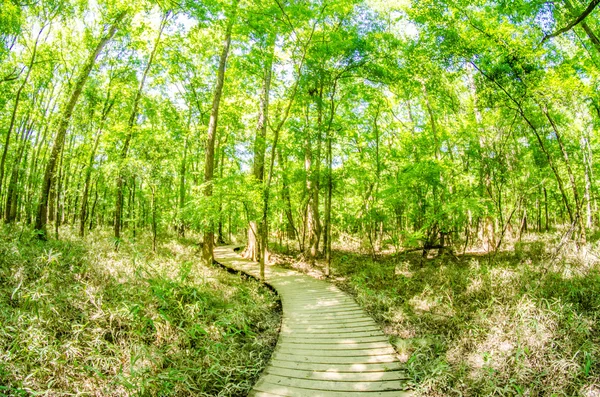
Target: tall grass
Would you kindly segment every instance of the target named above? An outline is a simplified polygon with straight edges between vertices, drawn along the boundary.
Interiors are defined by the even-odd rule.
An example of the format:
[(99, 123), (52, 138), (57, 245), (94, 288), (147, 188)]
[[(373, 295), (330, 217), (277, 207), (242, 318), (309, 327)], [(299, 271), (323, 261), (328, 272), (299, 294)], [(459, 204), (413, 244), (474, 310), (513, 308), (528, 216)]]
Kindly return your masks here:
[(280, 318), (277, 296), (257, 283), (215, 268), (202, 266), (193, 241), (171, 241), (160, 245), (156, 253), (151, 252), (151, 238), (139, 238), (137, 242), (124, 242), (118, 252), (114, 252), (109, 235), (100, 233), (82, 240), (62, 230), (63, 241), (41, 242), (25, 233), (21, 236), (13, 229), (0, 229), (0, 395), (42, 395), (55, 396), (78, 395), (109, 396), (139, 395), (144, 396), (245, 396), (269, 358), (276, 341)]

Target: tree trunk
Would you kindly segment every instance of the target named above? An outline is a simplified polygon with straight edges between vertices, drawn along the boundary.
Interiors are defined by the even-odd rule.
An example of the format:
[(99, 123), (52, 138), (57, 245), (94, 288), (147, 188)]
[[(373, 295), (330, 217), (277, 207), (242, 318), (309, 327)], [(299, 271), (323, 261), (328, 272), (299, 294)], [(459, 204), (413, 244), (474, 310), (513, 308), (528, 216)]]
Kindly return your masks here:
[(132, 237), (135, 239), (137, 231), (135, 204), (136, 194), (136, 176), (132, 177), (130, 197), (129, 200), (129, 222), (131, 226), (132, 230)]
[(131, 113), (129, 118), (127, 131), (123, 147), (121, 151), (121, 164), (118, 171), (117, 182), (117, 194), (115, 206), (114, 232), (115, 242), (115, 248), (118, 248), (119, 241), (121, 237), (121, 229), (123, 205), (124, 198), (123, 193), (124, 177), (122, 167), (127, 157), (129, 148), (131, 141), (134, 127), (137, 121), (139, 104), (141, 99), (146, 79), (153, 62), (156, 53), (159, 46), (160, 40), (170, 13), (169, 11), (163, 15), (158, 34), (151, 52), (134, 100)]
[(94, 161), (97, 150), (103, 130), (104, 124), (112, 107), (114, 104), (114, 100), (110, 101), (110, 88), (102, 112), (100, 123), (94, 142), (90, 155), (85, 173), (84, 187), (81, 200), (80, 221), (79, 236), (83, 237), (85, 233), (85, 225), (87, 221), (88, 214), (87, 212), (89, 191)]
[(22, 134), (21, 142), (18, 149), (17, 156), (14, 163), (9, 182), (7, 193), (5, 209), (5, 223), (11, 223), (15, 221), (17, 214), (17, 185), (23, 156), (28, 140), (33, 131), (33, 123), (31, 123)]
[(94, 192), (94, 199), (90, 213), (89, 220), (89, 226), (88, 231), (92, 231), (94, 224), (95, 211), (98, 200), (98, 180), (96, 180), (96, 182)]
[(254, 220), (250, 220), (247, 232), (247, 243), (245, 251), (243, 256), (253, 261), (259, 261), (259, 237), (258, 222)]
[[(221, 196), (219, 199), (219, 207), (218, 211), (219, 215), (218, 227), (217, 240), (218, 244), (225, 244), (226, 242), (224, 237), (223, 222), (223, 200)], [(220, 160), (218, 165), (219, 173), (219, 178), (223, 178), (224, 173), (225, 161), (226, 157), (225, 156), (225, 145), (227, 141), (227, 136), (223, 143), (219, 143)]]
[(56, 176), (55, 189), (55, 219), (54, 223), (55, 233), (55, 239), (58, 240), (59, 238), (59, 227), (61, 223), (61, 217), (60, 219), (61, 211), (61, 206), (60, 202), (61, 198), (61, 181), (63, 173), (64, 148), (60, 153), (60, 160), (58, 166), (58, 175)]
[(549, 230), (550, 225), (549, 220), (549, 215), (548, 202), (547, 191), (545, 187), (543, 187), (544, 198), (545, 216), (545, 231), (548, 232)]
[(284, 158), (281, 150), (278, 151), (279, 164), (282, 169), (282, 190), (281, 195), (284, 202), (284, 212), (287, 220), (286, 227), (287, 239), (297, 239), (299, 246), (299, 250), (303, 251), (299, 234), (295, 226), (293, 214), (289, 189), (289, 183), (287, 177), (287, 172), (285, 168)]
[(63, 148), (66, 134), (74, 108), (77, 103), (87, 79), (93, 67), (98, 56), (103, 48), (111, 39), (114, 35), (122, 19), (125, 17), (126, 13), (122, 12), (117, 17), (111, 26), (106, 35), (102, 37), (91, 54), (76, 80), (73, 91), (62, 113), (56, 137), (44, 175), (40, 200), (37, 211), (35, 229), (41, 239), (46, 239), (46, 229), (48, 206), (48, 200), (51, 185), (55, 175), (55, 170), (58, 157)]
[(540, 192), (539, 190), (536, 199), (536, 209), (537, 213), (536, 222), (536, 229), (538, 233), (541, 233), (542, 229), (542, 212), (540, 198)]
[[(325, 276), (329, 277), (331, 272), (330, 268), (331, 262), (331, 219), (332, 197), (333, 186), (332, 173), (332, 137), (328, 135), (327, 140), (327, 154), (326, 154), (328, 170), (327, 179), (327, 194), (325, 204), (326, 204), (325, 213), (325, 235), (324, 239), (325, 261), (326, 261), (325, 268)], [(330, 130), (328, 134), (330, 134)]]
[[(232, 14), (229, 18), (226, 29), (221, 55), (220, 55), (216, 86), (214, 90), (212, 108), (208, 128), (207, 140), (205, 157), (205, 161), (204, 184), (205, 182), (204, 194), (208, 202), (213, 194), (213, 186), (215, 143), (218, 122), (219, 108), (224, 84), (225, 72), (231, 41), (232, 29), (236, 19), (237, 11), (239, 0), (234, 0)], [(203, 243), (203, 258), (206, 264), (212, 264), (213, 260), (214, 236), (214, 223), (212, 220), (204, 234)]]
[[(270, 188), (273, 176), (275, 157), (277, 153), (277, 148), (280, 132), (289, 116), (290, 110), (294, 102), (296, 94), (298, 90), (300, 79), (299, 79), (304, 62), (307, 50), (316, 26), (315, 23), (309, 39), (305, 45), (303, 54), (297, 68), (298, 78), (294, 85), (286, 107), (281, 118), (273, 130), (273, 142), (271, 147), (269, 173), (264, 185), (263, 194), (262, 229), (260, 235), (260, 241), (261, 249), (259, 267), (260, 265), (260, 277), (261, 281), (265, 281), (265, 263), (267, 255), (268, 243), (268, 222), (269, 202)], [(265, 123), (267, 119), (268, 101), (268, 91), (266, 92), (267, 104), (265, 108)], [(274, 44), (269, 45), (270, 56), (268, 57), (273, 58)], [(272, 67), (266, 72), (269, 82)], [(272, 38), (272, 43), (276, 42), (276, 35), (274, 32)], [(272, 64), (272, 59), (267, 62)]]
[[(185, 186), (186, 178), (186, 164), (187, 156), (188, 140), (189, 139), (185, 138), (184, 145), (184, 151), (180, 167), (179, 202), (178, 226), (178, 235), (181, 237), (185, 237), (185, 225), (183, 215), (184, 210), (185, 206), (186, 190)], [(189, 123), (188, 126), (189, 129)]]
[(526, 114), (521, 102), (516, 99), (497, 81), (486, 74), (475, 64), (471, 63), (482, 75), (493, 83), (504, 92), (507, 97), (516, 105), (519, 114), (531, 129), (535, 136), (539, 144), (542, 151), (545, 155), (549, 165), (556, 179), (563, 202), (569, 216), (570, 223), (574, 222), (574, 216), (572, 208), (567, 196), (561, 176), (552, 156), (550, 154), (545, 145), (539, 130), (537, 128)]
[[(299, 79), (310, 39), (309, 39), (305, 46), (303, 55), (297, 69), (298, 77), (294, 85), (283, 115), (273, 130), (273, 142), (271, 148), (269, 172), (268, 177), (264, 183), (263, 196), (263, 211), (261, 237), (260, 245), (261, 243), (260, 266), (260, 278), (264, 283), (265, 277), (265, 263), (267, 255), (268, 245), (268, 221), (269, 203), (270, 187), (272, 182), (275, 159), (280, 132), (288, 117), (291, 108), (294, 102), (298, 88), (300, 79)], [(276, 40), (276, 33), (272, 38), (274, 43)], [(274, 46), (271, 46), (270, 51), (274, 51)], [(270, 69), (267, 74), (271, 73)], [(273, 57), (272, 53), (269, 57)]]
[(586, 210), (586, 227), (590, 229), (594, 226), (594, 211), (592, 207), (592, 194), (593, 188), (592, 184), (593, 176), (593, 159), (592, 161), (593, 152), (589, 144), (589, 137), (585, 136), (582, 139), (582, 147), (584, 163), (585, 190)]
[[(70, 139), (68, 147), (61, 152), (61, 163), (59, 169), (60, 173), (59, 180), (60, 181), (59, 185), (62, 190), (58, 191), (61, 200), (58, 200), (59, 206), (57, 207), (60, 211), (59, 225), (68, 224), (69, 214), (69, 188), (71, 185), (71, 177), (74, 173), (70, 171), (73, 158), (69, 154), (73, 153), (74, 142), (75, 140), (75, 135), (72, 135)], [(66, 151), (67, 155), (66, 159), (64, 159)]]
[[(331, 223), (332, 201), (333, 183), (332, 174), (333, 170), (332, 145), (332, 126), (336, 110), (335, 101), (335, 97), (337, 89), (337, 78), (334, 82), (330, 97), (330, 113), (326, 133), (326, 151), (327, 173), (327, 194), (325, 198), (325, 220), (324, 243), (325, 267), (325, 276), (330, 276), (331, 254)], [(379, 139), (376, 118), (375, 120), (375, 128), (377, 136), (376, 144), (377, 158), (377, 178), (379, 178), (379, 170), (380, 166), (379, 157)]]
[[(272, 71), (274, 45), (275, 41), (275, 34), (269, 33), (267, 38), (266, 49), (267, 55), (264, 63), (263, 74), (263, 81), (260, 99), (259, 112), (254, 143), (254, 151), (253, 174), (254, 180), (257, 185), (262, 185), (264, 181), (264, 169), (266, 146), (266, 138), (268, 121), (269, 99)], [(263, 224), (253, 220), (249, 221), (248, 236), (248, 242), (245, 256), (249, 258), (253, 261), (260, 261), (261, 243), (259, 236), (262, 235)]]
[(318, 254), (320, 240), (322, 229), (319, 213), (319, 196), (320, 160), (323, 110), (323, 87), (321, 81), (319, 91), (319, 95), (316, 99), (317, 103), (317, 133), (316, 142), (317, 144), (316, 153), (313, 152), (311, 138), (307, 133), (305, 144), (305, 169), (307, 173), (306, 191), (308, 196), (307, 215), (307, 225), (309, 257), (311, 263), (313, 263)]
[[(35, 186), (37, 182), (38, 176), (41, 172), (38, 172), (38, 167), (39, 159), (43, 157), (42, 152), (47, 147), (46, 142), (50, 123), (46, 123), (41, 135), (36, 134), (36, 140), (34, 145), (35, 150), (29, 170), (28, 182), (27, 213), (27, 224), (30, 225), (33, 223), (33, 214), (35, 210), (35, 206), (34, 202), (36, 193)], [(44, 112), (44, 117), (48, 117), (49, 114), (54, 113), (58, 102), (57, 100), (51, 100), (54, 96), (54, 86), (51, 87), (49, 97), (48, 104)]]
[(12, 132), (13, 131), (19, 106), (21, 95), (28, 82), (29, 77), (36, 58), (38, 42), (42, 33), (45, 28), (45, 24), (39, 31), (34, 44), (30, 60), (24, 80), (17, 91), (9, 125), (7, 132), (2, 154), (0, 161), (0, 192), (2, 192), (2, 186), (4, 178), (6, 160)]
[(157, 232), (157, 218), (156, 191), (156, 187), (152, 185), (151, 188), (151, 196), (152, 218), (152, 224), (153, 246), (153, 251), (156, 252)]
[(542, 110), (549, 121), (555, 133), (563, 159), (566, 167), (569, 180), (573, 194), (575, 205), (575, 215), (579, 230), (579, 234), (578, 245), (581, 246), (585, 245), (587, 241), (586, 230), (583, 216), (581, 212), (581, 200), (580, 200), (578, 188), (566, 148), (563, 142), (562, 135), (559, 131), (555, 122), (546, 109)]

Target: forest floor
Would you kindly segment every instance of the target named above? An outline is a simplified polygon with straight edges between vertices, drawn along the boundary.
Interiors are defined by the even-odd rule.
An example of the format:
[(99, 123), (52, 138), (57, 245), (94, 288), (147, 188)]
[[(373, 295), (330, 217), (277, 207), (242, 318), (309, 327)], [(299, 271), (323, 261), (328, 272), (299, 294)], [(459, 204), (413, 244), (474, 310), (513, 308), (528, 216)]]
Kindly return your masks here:
[(159, 244), (157, 252), (152, 252), (150, 236), (140, 235), (136, 242), (124, 241), (116, 253), (109, 232), (96, 232), (83, 240), (66, 228), (61, 229), (61, 241), (40, 242), (26, 229), (3, 227), (0, 231), (0, 395), (39, 395), (60, 396), (73, 395), (116, 396), (137, 395), (160, 396), (178, 395), (215, 396), (245, 396), (257, 379), (270, 357), (277, 339), (281, 316), (280, 302), (274, 293), (254, 280), (231, 274), (220, 268), (202, 266), (195, 239), (175, 239)]
[[(383, 255), (375, 259), (356, 250), (337, 250), (332, 255), (332, 281), (353, 295), (359, 304), (375, 318), (392, 340), (410, 375), (417, 395), (426, 396), (575, 396), (600, 397), (600, 267), (597, 261), (582, 261), (566, 250), (554, 260), (553, 251), (559, 238), (551, 235), (530, 236), (507, 251), (493, 255), (469, 253), (455, 257), (448, 255), (423, 259), (421, 252), (401, 255)], [(281, 264), (321, 277), (322, 262), (312, 266), (290, 254), (275, 254), (275, 258)]]
[[(82, 240), (67, 228), (61, 229), (61, 241), (39, 242), (28, 229), (0, 227), (0, 395), (146, 395), (245, 396), (267, 363), (276, 342), (281, 317), (280, 303), (274, 293), (254, 280), (200, 264), (197, 239), (163, 238), (155, 254), (149, 236), (140, 235), (135, 242), (126, 239), (115, 253), (109, 231), (98, 231)], [(600, 265), (596, 257), (583, 261), (565, 247), (557, 257), (552, 254), (561, 237), (556, 234), (531, 235), (495, 255), (472, 253), (423, 258), (420, 253), (379, 255), (375, 259), (356, 248), (334, 251), (331, 281), (355, 296), (358, 303), (372, 315), (391, 339), (406, 367), (418, 396), (600, 396)], [(322, 279), (322, 263), (310, 266), (291, 253), (274, 255), (277, 261)]]

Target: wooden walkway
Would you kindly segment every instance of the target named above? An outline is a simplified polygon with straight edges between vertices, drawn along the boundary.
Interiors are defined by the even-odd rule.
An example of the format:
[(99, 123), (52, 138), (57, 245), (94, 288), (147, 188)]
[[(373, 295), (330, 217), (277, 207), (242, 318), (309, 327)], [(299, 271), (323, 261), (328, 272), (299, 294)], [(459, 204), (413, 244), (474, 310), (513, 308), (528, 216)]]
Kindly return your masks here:
[[(266, 267), (265, 272), (266, 282), (279, 292), (283, 307), (282, 327), (275, 351), (267, 367), (249, 395), (253, 397), (403, 397), (412, 395), (406, 389), (406, 376), (393, 348), (374, 320), (365, 313), (352, 298), (331, 284), (294, 271), (275, 267)], [(215, 260), (227, 267), (258, 277), (259, 273), (258, 264), (242, 258), (229, 247), (217, 247), (214, 252)]]

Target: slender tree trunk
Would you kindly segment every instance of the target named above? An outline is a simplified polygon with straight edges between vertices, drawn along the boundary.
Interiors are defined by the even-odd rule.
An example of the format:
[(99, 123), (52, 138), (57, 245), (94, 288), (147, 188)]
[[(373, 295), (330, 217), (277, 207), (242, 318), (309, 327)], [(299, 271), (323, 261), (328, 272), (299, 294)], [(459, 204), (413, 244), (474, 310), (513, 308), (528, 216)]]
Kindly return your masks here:
[[(332, 147), (332, 126), (334, 118), (336, 112), (335, 97), (337, 89), (337, 78), (334, 82), (330, 97), (330, 111), (328, 123), (326, 130), (326, 152), (327, 174), (327, 194), (325, 198), (325, 220), (324, 243), (325, 267), (325, 274), (328, 278), (330, 274), (331, 256), (331, 221), (332, 203), (333, 181), (332, 176), (333, 168)], [(380, 166), (379, 157), (379, 139), (377, 125), (377, 117), (375, 120), (375, 128), (377, 136), (376, 143), (377, 179), (379, 177), (379, 170)]]
[(184, 151), (180, 167), (179, 200), (178, 229), (178, 235), (181, 237), (185, 237), (185, 224), (183, 215), (185, 206), (186, 194), (186, 189), (185, 185), (186, 181), (186, 164), (187, 158), (188, 140), (189, 139), (185, 138), (184, 145)]
[(587, 241), (585, 222), (584, 218), (581, 212), (581, 208), (582, 204), (579, 196), (579, 192), (578, 188), (566, 148), (563, 142), (562, 135), (559, 131), (555, 122), (546, 109), (542, 109), (550, 123), (555, 133), (563, 159), (565, 164), (575, 203), (575, 214), (579, 230), (579, 240), (578, 242), (579, 246), (585, 245)]
[(284, 204), (284, 212), (286, 217), (287, 223), (286, 229), (287, 235), (287, 239), (293, 239), (298, 241), (299, 247), (301, 251), (303, 250), (297, 229), (296, 230), (293, 214), (290, 194), (289, 189), (289, 184), (287, 176), (287, 171), (285, 167), (284, 157), (281, 150), (278, 151), (279, 164), (282, 169), (282, 191), (281, 193)]
[(545, 187), (543, 187), (544, 198), (545, 216), (545, 231), (548, 232), (549, 230), (549, 215), (548, 202), (547, 191)]
[[(30, 145), (27, 144), (24, 151), (21, 169), (18, 170), (17, 180), (23, 180), (23, 189), (22, 193), (17, 195), (15, 200), (13, 202), (11, 213), (11, 215), (15, 221), (22, 221), (25, 214), (24, 212), (26, 209), (27, 202), (25, 178), (28, 161)], [(16, 186), (17, 181), (15, 181)]]
[(121, 232), (123, 205), (124, 198), (123, 193), (123, 188), (125, 176), (122, 167), (127, 157), (129, 148), (133, 134), (134, 127), (137, 122), (139, 104), (142, 96), (145, 83), (160, 43), (161, 37), (167, 22), (170, 12), (163, 14), (158, 34), (151, 52), (134, 100), (131, 113), (129, 118), (127, 131), (123, 147), (121, 151), (121, 165), (118, 171), (114, 226), (115, 248), (118, 248), (119, 241), (121, 237)]
[[(260, 280), (265, 281), (265, 263), (267, 255), (268, 245), (268, 223), (269, 201), (270, 191), (273, 175), (275, 159), (280, 132), (289, 116), (290, 110), (294, 102), (297, 93), (300, 80), (299, 79), (306, 55), (307, 50), (316, 26), (316, 23), (313, 27), (309, 40), (305, 44), (303, 55), (297, 69), (298, 77), (294, 85), (286, 107), (281, 118), (273, 130), (273, 142), (271, 147), (269, 173), (264, 185), (263, 194), (263, 213), (262, 221), (263, 227), (261, 231), (261, 238), (260, 270)], [(276, 40), (276, 34), (273, 38), (273, 44)], [(273, 45), (270, 51), (274, 51)], [(270, 69), (267, 74), (271, 73)], [(267, 105), (266, 110), (269, 110)], [(273, 56), (271, 52), (271, 57)]]
[(264, 187), (262, 219), (262, 225), (260, 238), (260, 246), (261, 250), (259, 263), (260, 265), (260, 278), (263, 282), (265, 279), (265, 264), (267, 259), (268, 247), (268, 237), (269, 233), (268, 224), (268, 220), (270, 188), (273, 176), (275, 158), (277, 151), (277, 147), (280, 133), (283, 123), (280, 123), (278, 127), (274, 131), (273, 141), (271, 149), (270, 158), (269, 174)]
[[(306, 134), (304, 145), (304, 169), (306, 176), (305, 186), (306, 200), (304, 228), (303, 244), (306, 251), (305, 254), (309, 257), (312, 244), (312, 237), (315, 226), (314, 213), (311, 203), (313, 196), (312, 197), (313, 183), (311, 173), (313, 158), (312, 146), (309, 134)], [(305, 241), (308, 236), (308, 242)]]
[(9, 182), (6, 200), (5, 211), (5, 223), (11, 223), (15, 221), (17, 214), (17, 186), (23, 155), (29, 138), (34, 128), (33, 123), (23, 132), (22, 137), (14, 164)]
[(593, 153), (589, 144), (589, 137), (585, 136), (582, 139), (582, 147), (584, 163), (585, 190), (586, 210), (587, 215), (586, 218), (586, 227), (591, 229), (594, 225), (594, 212), (592, 202), (592, 194), (593, 188), (592, 184), (593, 176), (593, 161), (592, 159)]
[(523, 215), (521, 221), (519, 229), (519, 235), (518, 240), (520, 241), (522, 240), (522, 236), (523, 234), (528, 232), (527, 215), (527, 208), (526, 203), (523, 210)]
[(136, 179), (133, 175), (131, 185), (131, 191), (129, 205), (129, 214), (130, 222), (132, 230), (132, 237), (135, 238), (137, 233), (136, 211)]
[(322, 228), (319, 211), (319, 191), (321, 142), (322, 138), (323, 110), (323, 84), (321, 80), (319, 91), (319, 95), (316, 99), (317, 103), (317, 120), (316, 153), (312, 148), (311, 138), (308, 133), (305, 142), (305, 169), (307, 173), (307, 178), (306, 189), (308, 197), (307, 214), (308, 251), (310, 262), (313, 263), (318, 254)]
[(539, 190), (536, 199), (536, 200), (537, 219), (536, 220), (537, 224), (537, 228), (536, 228), (538, 233), (541, 233), (542, 229), (542, 212), (540, 198), (540, 194)]
[[(78, 191), (80, 191), (81, 183), (81, 176), (77, 180), (76, 188), (74, 192), (70, 195), (69, 206), (69, 216), (71, 219), (71, 224), (74, 226), (77, 220), (77, 216), (81, 214), (78, 213), (79, 197)], [(80, 172), (84, 170), (82, 168)]]
[[(70, 171), (72, 158), (69, 154), (73, 153), (73, 149), (75, 137), (73, 134), (69, 140), (69, 144), (66, 149), (63, 148), (59, 169), (59, 173), (57, 187), (57, 218), (56, 222), (60, 226), (68, 222), (68, 198), (69, 186), (71, 186), (70, 176), (73, 174)], [(67, 156), (65, 160), (65, 152), (67, 153)]]
[[(33, 214), (35, 210), (35, 196), (37, 193), (35, 188), (39, 177), (37, 176), (42, 172), (38, 172), (38, 167), (39, 159), (44, 157), (45, 149), (47, 147), (46, 140), (49, 129), (49, 123), (46, 123), (40, 138), (40, 135), (36, 134), (36, 141), (34, 145), (35, 149), (29, 172), (28, 181), (27, 216), (27, 224), (31, 225), (33, 221)], [(48, 103), (44, 112), (44, 118), (55, 111), (58, 101), (53, 99), (54, 95), (55, 86), (51, 86)]]
[(39, 31), (35, 41), (25, 77), (22, 83), (17, 91), (9, 125), (6, 136), (1, 158), (0, 159), (0, 192), (2, 192), (2, 185), (4, 180), (5, 166), (11, 135), (14, 128), (19, 106), (21, 95), (28, 82), (31, 71), (35, 62), (37, 52), (37, 48), (40, 37), (45, 28), (45, 24)]
[(114, 100), (110, 101), (110, 89), (106, 99), (102, 113), (100, 123), (89, 158), (85, 173), (84, 187), (81, 200), (80, 221), (79, 235), (83, 237), (85, 233), (85, 226), (88, 214), (87, 212), (88, 202), (88, 198), (94, 161), (98, 146), (102, 135), (105, 122), (111, 109), (114, 104)]
[(327, 139), (327, 155), (326, 153), (328, 170), (327, 179), (327, 194), (326, 198), (325, 221), (325, 239), (324, 243), (325, 255), (325, 276), (329, 277), (331, 272), (331, 220), (332, 198), (333, 185), (332, 172), (333, 172), (332, 165), (332, 138), (330, 135), (331, 131), (329, 131)]
[(92, 204), (91, 211), (90, 209), (89, 222), (88, 231), (90, 231), (91, 232), (94, 226), (95, 212), (96, 207), (98, 200), (98, 181), (96, 178), (96, 181), (94, 191), (94, 200)]
[[(223, 200), (220, 196), (219, 201), (219, 210), (218, 208), (219, 217), (217, 239), (218, 244), (225, 244), (225, 242), (223, 227)], [(219, 178), (223, 178), (224, 174), (225, 162), (226, 158), (225, 155), (225, 145), (227, 141), (227, 137), (224, 142), (219, 144), (220, 160), (218, 165), (219, 173)]]
[(156, 188), (153, 184), (151, 187), (151, 196), (152, 218), (152, 224), (153, 246), (153, 251), (156, 252), (157, 234), (157, 217), (156, 192)]
[(60, 153), (60, 159), (58, 167), (58, 174), (56, 177), (55, 188), (56, 194), (55, 201), (56, 199), (55, 210), (55, 220), (54, 224), (55, 230), (55, 239), (58, 240), (59, 238), (60, 214), (61, 205), (60, 204), (61, 197), (60, 192), (61, 194), (61, 187), (60, 187), (62, 176), (63, 170), (64, 150), (64, 146), (63, 149)]
[[(264, 180), (264, 176), (267, 126), (268, 122), (269, 100), (271, 82), (275, 33), (269, 33), (267, 39), (266, 50), (267, 54), (263, 70), (263, 81), (260, 99), (259, 113), (254, 144), (253, 176), (256, 183), (262, 185)], [(249, 221), (248, 236), (248, 243), (246, 252), (246, 256), (254, 261), (260, 260), (261, 245), (259, 237), (262, 233), (264, 225), (254, 220)]]
[(87, 79), (93, 67), (98, 56), (103, 48), (113, 37), (121, 21), (125, 17), (126, 13), (122, 12), (115, 20), (108, 31), (106, 35), (102, 37), (91, 54), (76, 80), (73, 91), (61, 115), (57, 134), (44, 175), (40, 199), (37, 212), (35, 228), (38, 232), (38, 236), (42, 239), (46, 239), (46, 229), (48, 206), (48, 200), (51, 185), (55, 175), (55, 170), (58, 157), (63, 148), (66, 134), (74, 108), (77, 103)]
[[(215, 142), (217, 130), (219, 110), (220, 103), (223, 90), (226, 66), (231, 42), (232, 29), (236, 19), (237, 11), (239, 0), (233, 0), (233, 9), (228, 21), (219, 62), (216, 85), (214, 90), (212, 108), (209, 122), (205, 158), (205, 165), (204, 180), (205, 186), (204, 191), (204, 195), (209, 201), (213, 194), (213, 187)], [(203, 258), (206, 264), (212, 264), (213, 260), (214, 236), (214, 225), (211, 220), (210, 224), (204, 234), (203, 243)]]
[[(269, 233), (268, 226), (269, 198), (274, 169), (275, 157), (277, 153), (277, 147), (280, 133), (289, 115), (290, 110), (294, 102), (300, 81), (299, 77), (305, 60), (306, 52), (314, 31), (315, 23), (310, 37), (305, 46), (302, 57), (297, 69), (298, 77), (294, 85), (286, 107), (281, 118), (273, 130), (273, 142), (271, 147), (269, 173), (264, 185), (263, 194), (263, 214), (262, 221), (263, 227), (261, 231), (261, 241), (260, 270), (260, 280), (265, 281), (265, 263), (267, 255), (268, 245), (268, 237)], [(276, 41), (276, 37), (273, 37), (273, 42)], [(269, 50), (274, 50), (274, 47)]]
[(533, 132), (539, 144), (542, 151), (545, 155), (549, 165), (554, 175), (558, 185), (565, 208), (568, 212), (570, 223), (574, 222), (574, 216), (572, 208), (567, 196), (561, 176), (552, 156), (550, 154), (545, 145), (540, 132), (527, 115), (520, 101), (516, 100), (500, 83), (483, 72), (478, 66), (473, 63), (471, 63), (482, 75), (493, 83), (504, 92), (507, 97), (516, 105), (517, 111)]

